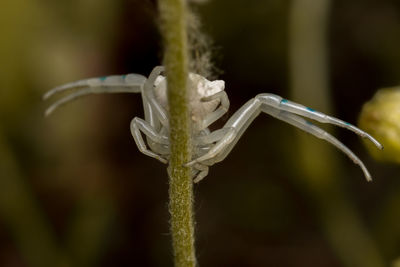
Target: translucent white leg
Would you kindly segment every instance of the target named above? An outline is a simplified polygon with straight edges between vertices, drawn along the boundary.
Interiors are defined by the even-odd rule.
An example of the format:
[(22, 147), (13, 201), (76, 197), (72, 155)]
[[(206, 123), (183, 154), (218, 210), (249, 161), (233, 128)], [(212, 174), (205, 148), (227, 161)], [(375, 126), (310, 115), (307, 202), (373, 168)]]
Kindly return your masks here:
[(256, 98), (250, 100), (237, 111), (227, 122), (224, 127), (234, 128), (234, 131), (227, 131), (224, 135), (207, 153), (192, 161), (186, 164), (188, 166), (193, 166), (198, 163), (204, 164), (209, 166), (224, 159), (228, 154), (246, 129), (258, 114), (262, 111), (272, 116), (285, 121), (301, 129), (327, 141), (334, 145), (347, 155), (357, 164), (361, 167), (368, 181), (370, 181), (371, 177), (364, 165), (350, 150), (335, 138), (316, 126), (309, 124), (302, 118), (287, 111), (283, 110), (278, 106), (282, 99), (278, 96), (267, 94), (257, 96)]
[(85, 88), (75, 92), (60, 99), (54, 103), (48, 108), (47, 108), (45, 112), (45, 116), (48, 116), (52, 113), (58, 108), (69, 102), (74, 100), (78, 98), (89, 94), (108, 93), (137, 93), (136, 89), (128, 87), (124, 88), (118, 87), (92, 87), (88, 88)]
[[(260, 94), (255, 98), (266, 99), (265, 104), (270, 105), (282, 110), (309, 118), (318, 121), (322, 123), (327, 123), (331, 124), (348, 129), (363, 137), (368, 139), (381, 150), (384, 147), (376, 140), (372, 136), (351, 124), (336, 118), (332, 117), (308, 107), (302, 105), (282, 98), (279, 96), (271, 94)], [(270, 101), (271, 98), (275, 98), (275, 101)], [(280, 101), (277, 106), (276, 101)]]
[(186, 166), (195, 166), (195, 164), (199, 163), (210, 166), (217, 162), (216, 160), (216, 156), (225, 150), (232, 141), (237, 137), (237, 133), (234, 128), (228, 128), (228, 129), (221, 139), (205, 154), (197, 158), (186, 164)]
[(158, 143), (156, 143), (152, 141), (149, 139), (147, 142), (148, 145), (152, 151), (158, 151), (156, 152), (164, 158), (167, 159), (170, 157), (170, 150), (169, 145), (165, 145)]
[[(219, 139), (215, 145), (205, 154), (197, 158), (186, 164), (188, 166), (192, 166), (197, 163), (201, 163), (210, 166), (217, 162), (221, 161), (227, 156), (241, 136), (251, 123), (254, 119), (260, 112), (260, 106), (262, 102), (254, 98), (243, 105), (240, 109), (236, 111), (226, 123), (223, 128), (216, 132), (215, 137), (218, 137)], [(213, 139), (208, 140), (204, 137), (204, 141), (210, 141)], [(221, 138), (220, 134), (224, 135)]]
[[(163, 163), (167, 163), (168, 161), (156, 153), (148, 149), (144, 141), (140, 130), (143, 130), (140, 123), (138, 123), (138, 118), (134, 118), (131, 122), (130, 129), (131, 129), (131, 133), (139, 150), (144, 154), (148, 156), (152, 157), (162, 162)], [(146, 130), (142, 131), (146, 134)]]
[(187, 163), (188, 166), (192, 166), (196, 163), (201, 163), (210, 166), (214, 164), (223, 160), (229, 153), (253, 120), (257, 117), (261, 110), (260, 107), (263, 102), (253, 97), (238, 110), (234, 113), (221, 130), (224, 129), (223, 137), (219, 139), (215, 145), (205, 154), (196, 159), (192, 160), (191, 162)]
[(311, 134), (330, 143), (340, 150), (350, 158), (355, 164), (359, 165), (363, 172), (365, 176), (367, 181), (372, 181), (371, 176), (367, 169), (361, 160), (348, 148), (334, 137), (325, 131), (302, 118), (296, 115), (288, 113), (289, 112), (281, 111), (276, 117)]
[(142, 98), (144, 113), (144, 119), (157, 131), (161, 129), (161, 124), (158, 118), (155, 114), (149, 102), (148, 102), (144, 93), (142, 93)]
[(169, 140), (167, 136), (160, 135), (159, 133), (155, 131), (155, 130), (150, 124), (143, 120), (137, 117), (136, 116), (133, 120), (134, 122), (132, 123), (136, 124), (139, 129), (149, 138), (156, 143), (169, 145)]
[(230, 129), (233, 129), (231, 128), (223, 128), (216, 130), (207, 135), (201, 136), (194, 138), (193, 143), (196, 145), (204, 145), (211, 144), (218, 141), (223, 138)]
[(158, 66), (153, 69), (146, 82), (144, 86), (144, 89), (143, 94), (144, 94), (143, 98), (145, 98), (151, 106), (151, 108), (163, 126), (168, 127), (169, 127), (169, 125), (167, 113), (161, 105), (156, 101), (154, 93), (154, 83), (156, 79), (165, 69), (163, 66)]
[[(44, 94), (43, 99), (46, 99), (59, 92), (60, 92), (76, 88), (100, 88), (98, 92), (107, 93), (109, 90), (113, 92), (112, 88), (120, 87), (122, 91), (118, 92), (132, 92), (136, 93), (140, 92), (146, 80), (144, 76), (137, 74), (128, 74), (126, 75), (118, 75), (108, 76), (97, 78), (93, 78), (81, 80), (69, 83), (56, 87)], [(109, 88), (109, 89), (104, 89), (104, 87)], [(95, 91), (97, 89), (92, 89)]]
[(223, 116), (228, 110), (230, 105), (229, 100), (225, 91), (222, 91), (210, 96), (202, 98), (201, 101), (205, 102), (210, 101), (217, 99), (220, 99), (221, 103), (219, 107), (213, 112), (208, 115), (207, 116), (203, 121), (200, 127), (200, 130), (208, 127), (213, 123)]
[(203, 178), (207, 176), (209, 171), (209, 167), (205, 165), (197, 163), (194, 166), (195, 169), (199, 170), (198, 174), (194, 177), (193, 182), (196, 183), (200, 182)]

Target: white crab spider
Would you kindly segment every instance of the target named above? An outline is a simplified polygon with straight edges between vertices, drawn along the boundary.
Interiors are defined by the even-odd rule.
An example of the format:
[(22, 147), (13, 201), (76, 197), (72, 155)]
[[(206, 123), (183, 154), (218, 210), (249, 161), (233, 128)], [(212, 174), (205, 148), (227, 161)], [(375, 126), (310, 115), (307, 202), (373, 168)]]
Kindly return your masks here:
[[(185, 165), (193, 167), (194, 182), (198, 182), (207, 175), (209, 166), (221, 161), (227, 156), (244, 132), (255, 118), (262, 112), (284, 121), (332, 144), (344, 153), (360, 166), (367, 180), (371, 182), (371, 176), (362, 162), (352, 151), (330, 134), (299, 116), (302, 116), (323, 123), (328, 123), (348, 129), (363, 137), (367, 138), (379, 148), (383, 148), (381, 144), (367, 133), (348, 123), (299, 104), (287, 100), (277, 95), (265, 93), (251, 99), (232, 115), (222, 128), (211, 132), (208, 127), (226, 113), (229, 107), (229, 100), (224, 89), (224, 80), (210, 81), (199, 75), (191, 73), (188, 80), (189, 92), (189, 98), (191, 110), (193, 149), (193, 160)], [(153, 69), (147, 80), (143, 75), (133, 74), (88, 79), (66, 84), (55, 88), (45, 94), (44, 100), (57, 93), (78, 87), (77, 91), (60, 99), (48, 108), (44, 114), (48, 115), (60, 106), (81, 96), (94, 93), (141, 93), (143, 102), (145, 120), (135, 117), (131, 122), (130, 129), (136, 144), (141, 152), (162, 162), (167, 163), (170, 155), (169, 144), (169, 132), (168, 107), (166, 93), (166, 78), (160, 74), (165, 70), (161, 65)], [(142, 132), (146, 136), (147, 146), (143, 139)]]

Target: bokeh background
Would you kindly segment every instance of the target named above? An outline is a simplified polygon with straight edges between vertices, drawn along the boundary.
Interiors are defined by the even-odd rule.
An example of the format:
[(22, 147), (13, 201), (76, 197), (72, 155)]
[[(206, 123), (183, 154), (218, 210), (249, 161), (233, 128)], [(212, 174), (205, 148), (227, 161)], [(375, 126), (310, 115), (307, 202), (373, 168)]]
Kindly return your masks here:
[[(131, 118), (144, 115), (139, 94), (95, 95), (81, 99), (57, 111), (50, 118), (43, 118), (44, 109), (54, 100), (42, 102), (41, 95), (54, 86), (83, 78), (128, 73), (148, 74), (162, 59), (162, 46), (157, 27), (157, 1), (141, 0), (1, 0), (0, 16), (0, 266), (14, 267), (71, 266), (172, 266), (172, 252), (168, 230), (167, 177), (165, 165), (139, 153), (129, 131)], [(375, 178), (373, 183), (366, 183), (361, 170), (335, 148), (280, 121), (261, 114), (254, 122), (227, 158), (211, 168), (208, 177), (195, 187), (195, 205), (198, 260), (201, 266), (390, 266), (400, 257), (400, 166), (376, 161), (367, 153), (360, 138), (343, 129), (326, 128), (358, 154)], [(226, 89), (231, 101), (231, 111), (215, 127), (221, 127), (230, 115), (249, 99), (259, 93), (271, 92), (302, 103), (355, 124), (363, 104), (381, 87), (398, 85), (400, 76), (400, 2), (395, 0), (245, 0), (214, 0), (195, 7), (203, 23), (203, 30), (213, 41), (213, 63), (219, 70), (218, 77), (226, 81)]]

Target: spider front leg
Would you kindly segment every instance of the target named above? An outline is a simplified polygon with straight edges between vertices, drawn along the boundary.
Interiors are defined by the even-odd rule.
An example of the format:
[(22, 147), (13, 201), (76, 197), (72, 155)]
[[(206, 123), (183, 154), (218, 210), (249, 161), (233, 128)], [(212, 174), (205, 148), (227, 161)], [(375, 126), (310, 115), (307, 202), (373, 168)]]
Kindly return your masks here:
[(168, 160), (162, 157), (154, 151), (149, 150), (142, 136), (142, 132), (155, 143), (162, 145), (169, 145), (168, 138), (165, 136), (159, 135), (154, 129), (151, 125), (139, 118), (135, 117), (131, 122), (130, 129), (131, 129), (131, 133), (139, 150), (144, 154), (148, 156), (152, 157), (166, 164)]
[(46, 93), (43, 97), (44, 100), (47, 99), (56, 94), (74, 89), (78, 89), (78, 90), (64, 97), (57, 101), (48, 108), (45, 112), (46, 116), (50, 115), (54, 110), (67, 103), (78, 98), (89, 94), (110, 93), (136, 93), (141, 92), (146, 80), (144, 76), (136, 74), (130, 74), (126, 75), (117, 75), (81, 80), (56, 87)]
[(362, 170), (367, 181), (372, 181), (371, 175), (361, 160), (347, 147), (333, 136), (327, 132), (307, 121), (301, 117), (294, 114), (289, 113), (285, 111), (281, 111), (277, 112), (272, 108), (269, 114), (275, 117), (288, 123), (303, 130), (304, 131), (309, 133), (332, 144), (344, 153), (350, 157), (355, 164), (359, 165)]
[(331, 124), (348, 129), (348, 130), (352, 131), (362, 137), (368, 139), (376, 146), (380, 149), (383, 149), (383, 146), (375, 139), (372, 136), (353, 125), (349, 123), (336, 118), (330, 116), (323, 113), (297, 103), (284, 99), (279, 96), (268, 94), (262, 94), (258, 96), (262, 97), (261, 98), (267, 95), (272, 96), (278, 99), (279, 97), (280, 101), (279, 106), (275, 106), (280, 110), (284, 110), (288, 112), (303, 116), (322, 123), (327, 123)]

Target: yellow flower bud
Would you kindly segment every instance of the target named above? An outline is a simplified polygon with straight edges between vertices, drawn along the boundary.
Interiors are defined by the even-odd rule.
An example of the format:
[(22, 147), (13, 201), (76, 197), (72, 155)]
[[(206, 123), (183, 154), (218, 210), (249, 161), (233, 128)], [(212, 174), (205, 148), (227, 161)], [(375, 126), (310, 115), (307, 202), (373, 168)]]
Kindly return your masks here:
[(400, 87), (394, 87), (390, 88), (386, 88), (380, 89), (370, 101), (364, 104), (359, 119), (359, 127), (368, 132), (384, 145), (384, 150), (382, 151), (378, 150), (367, 142), (363, 142), (365, 143), (369, 151), (375, 159), (388, 162), (400, 163)]

